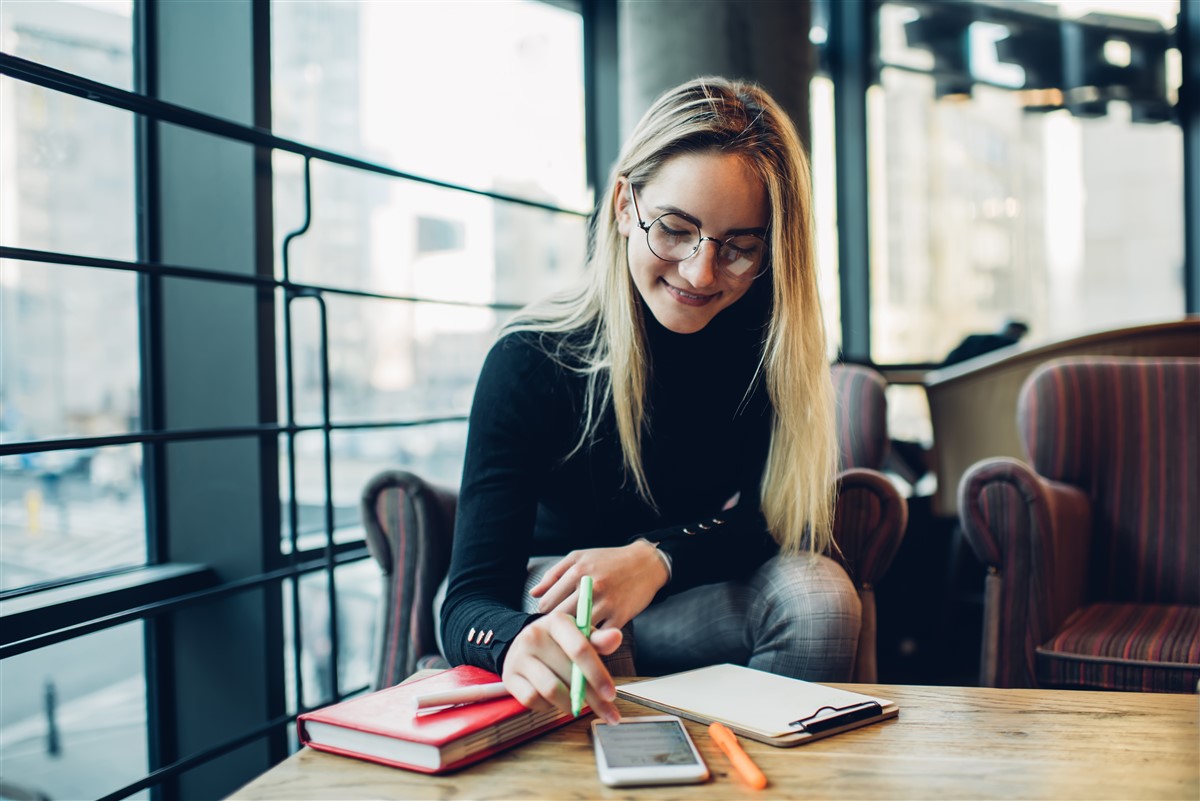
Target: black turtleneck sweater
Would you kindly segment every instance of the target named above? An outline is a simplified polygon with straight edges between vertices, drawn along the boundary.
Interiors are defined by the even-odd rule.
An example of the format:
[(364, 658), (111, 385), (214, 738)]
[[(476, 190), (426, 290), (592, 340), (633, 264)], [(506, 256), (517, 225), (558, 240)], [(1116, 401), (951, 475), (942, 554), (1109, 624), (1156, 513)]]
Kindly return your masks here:
[[(772, 412), (761, 377), (749, 395), (764, 337), (764, 286), (755, 288), (696, 333), (682, 336), (663, 328), (643, 304), (642, 310), (651, 360), (647, 428), (643, 440), (643, 464), (657, 511), (640, 498), (625, 473), (612, 410), (606, 410), (594, 441), (564, 460), (579, 439), (586, 379), (550, 358), (559, 335), (520, 333), (503, 336), (490, 351), (479, 378), (470, 417), (465, 463), (457, 514), (448, 592), (442, 614), (443, 646), (451, 664), (471, 663), (499, 673), (508, 644), (536, 616), (520, 612), (528, 558), (539, 555), (564, 555), (574, 549), (621, 546), (644, 536), (671, 556), (674, 576), (659, 597), (708, 583), (747, 576), (778, 551), (767, 530), (759, 505), (759, 486), (768, 450)], [(729, 511), (722, 508), (739, 492), (741, 501)]]

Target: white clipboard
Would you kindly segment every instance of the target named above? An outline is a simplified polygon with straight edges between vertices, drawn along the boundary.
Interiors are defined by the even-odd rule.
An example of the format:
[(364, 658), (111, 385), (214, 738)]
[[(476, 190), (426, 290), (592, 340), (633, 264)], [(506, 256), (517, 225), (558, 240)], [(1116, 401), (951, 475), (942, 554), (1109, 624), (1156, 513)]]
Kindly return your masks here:
[(625, 684), (617, 688), (617, 694), (625, 699), (703, 723), (719, 721), (741, 735), (776, 746), (793, 746), (898, 716), (899, 708), (892, 701), (731, 664), (721, 664), (663, 677)]

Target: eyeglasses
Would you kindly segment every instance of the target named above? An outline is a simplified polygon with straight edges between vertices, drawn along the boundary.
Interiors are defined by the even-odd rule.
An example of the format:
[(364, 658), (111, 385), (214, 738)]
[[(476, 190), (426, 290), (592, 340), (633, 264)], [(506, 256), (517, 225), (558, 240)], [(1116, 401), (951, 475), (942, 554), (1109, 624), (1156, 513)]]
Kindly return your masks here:
[(704, 237), (695, 223), (678, 213), (668, 212), (647, 223), (642, 218), (632, 183), (629, 183), (629, 190), (638, 220), (638, 225), (646, 234), (648, 247), (655, 256), (664, 261), (673, 262), (685, 261), (695, 255), (705, 240), (712, 241), (718, 245), (717, 265), (722, 272), (733, 280), (743, 281), (754, 280), (767, 270), (766, 250), (767, 246), (763, 237), (755, 233), (744, 233), (731, 236), (722, 241), (712, 237)]

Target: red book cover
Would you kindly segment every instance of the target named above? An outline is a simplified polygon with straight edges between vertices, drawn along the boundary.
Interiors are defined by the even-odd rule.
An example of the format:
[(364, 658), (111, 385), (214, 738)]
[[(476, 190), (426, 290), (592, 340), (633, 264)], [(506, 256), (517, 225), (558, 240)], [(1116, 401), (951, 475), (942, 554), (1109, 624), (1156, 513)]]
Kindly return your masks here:
[(462, 767), (572, 720), (570, 715), (553, 709), (545, 712), (531, 712), (510, 696), (468, 704), (417, 711), (415, 697), (429, 693), (499, 681), (497, 674), (476, 667), (463, 665), (422, 679), (387, 688), (298, 716), (297, 729), (300, 742), (315, 749), (425, 773), (439, 773)]

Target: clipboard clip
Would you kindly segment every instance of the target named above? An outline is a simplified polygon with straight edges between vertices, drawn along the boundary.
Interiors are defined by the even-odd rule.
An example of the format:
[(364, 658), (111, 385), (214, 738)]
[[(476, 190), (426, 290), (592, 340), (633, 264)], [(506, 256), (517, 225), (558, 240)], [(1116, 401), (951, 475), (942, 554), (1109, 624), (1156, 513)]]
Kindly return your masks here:
[(828, 705), (820, 707), (808, 716), (792, 721), (788, 725), (803, 732), (814, 734), (836, 727), (882, 715), (882, 705), (876, 701), (867, 701), (846, 706), (838, 707)]

